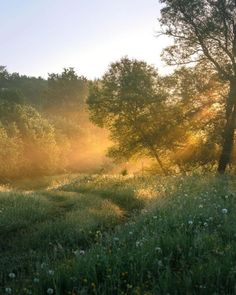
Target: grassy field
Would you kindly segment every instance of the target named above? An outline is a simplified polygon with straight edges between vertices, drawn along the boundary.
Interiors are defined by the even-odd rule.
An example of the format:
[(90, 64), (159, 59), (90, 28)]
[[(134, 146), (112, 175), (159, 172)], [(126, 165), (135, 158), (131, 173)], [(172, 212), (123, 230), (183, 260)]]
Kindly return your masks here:
[(236, 294), (236, 181), (233, 176), (223, 177), (208, 176), (162, 177), (141, 177), (137, 178), (125, 177), (88, 176), (87, 175), (50, 182), (44, 179), (39, 184), (27, 182), (15, 184), (16, 190), (3, 188), (0, 194), (0, 276), (1, 294), (41, 294), (69, 294), (73, 295), (84, 294), (156, 294)]

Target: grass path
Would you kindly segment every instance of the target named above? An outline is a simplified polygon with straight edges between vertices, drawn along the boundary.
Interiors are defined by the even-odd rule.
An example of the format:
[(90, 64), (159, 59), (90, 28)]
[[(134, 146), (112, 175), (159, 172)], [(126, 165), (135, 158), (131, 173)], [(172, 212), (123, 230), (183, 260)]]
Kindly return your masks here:
[[(121, 187), (110, 192), (111, 187), (98, 190), (85, 179), (81, 178), (79, 182), (53, 189), (36, 191), (31, 193), (17, 192), (4, 192), (0, 193), (0, 246), (1, 253), (0, 260), (0, 276), (2, 284), (5, 285), (8, 280), (8, 274), (12, 272), (17, 273), (19, 279), (26, 277), (32, 272), (37, 270), (37, 265), (46, 259), (53, 263), (63, 259), (74, 257), (73, 253), (79, 249), (86, 249), (97, 242), (99, 233), (112, 231), (115, 225), (123, 223), (126, 218), (132, 214), (133, 210), (139, 210), (143, 208), (144, 202), (136, 198), (131, 190)], [(111, 186), (116, 186), (116, 180)]]

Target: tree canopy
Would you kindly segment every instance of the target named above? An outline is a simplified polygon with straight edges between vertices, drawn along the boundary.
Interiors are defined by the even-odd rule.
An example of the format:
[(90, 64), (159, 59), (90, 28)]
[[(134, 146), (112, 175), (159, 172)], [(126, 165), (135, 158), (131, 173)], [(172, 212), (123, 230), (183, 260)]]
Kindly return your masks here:
[(103, 77), (103, 78), (91, 86), (88, 103), (92, 121), (102, 127), (107, 127), (110, 131), (112, 140), (115, 144), (109, 151), (109, 155), (117, 159), (128, 159), (138, 154), (144, 154), (148, 155), (156, 160), (164, 173), (167, 173), (160, 156), (162, 150), (170, 149), (174, 146), (173, 131), (174, 127), (178, 124), (179, 117), (178, 110), (169, 103), (168, 99), (168, 95), (163, 86), (162, 80), (154, 67), (147, 65), (144, 61), (131, 60), (127, 58), (122, 58), (119, 62), (113, 63)]

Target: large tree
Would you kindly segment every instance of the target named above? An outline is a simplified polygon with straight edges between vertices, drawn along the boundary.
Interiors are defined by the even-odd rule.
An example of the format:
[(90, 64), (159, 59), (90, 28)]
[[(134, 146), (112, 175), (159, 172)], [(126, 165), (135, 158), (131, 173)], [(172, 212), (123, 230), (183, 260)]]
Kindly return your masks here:
[(165, 152), (173, 145), (173, 130), (178, 118), (175, 113), (175, 108), (168, 104), (168, 97), (162, 86), (162, 82), (155, 68), (146, 64), (145, 62), (124, 58), (117, 62), (112, 64), (109, 69), (100, 81), (93, 83), (90, 92), (88, 99), (88, 104), (92, 121), (101, 127), (105, 127), (109, 129), (114, 145), (110, 150), (109, 154), (114, 158), (119, 159), (127, 159), (138, 154), (144, 155), (145, 154), (156, 160), (162, 171), (167, 174), (161, 159), (161, 153)]
[(218, 173), (224, 173), (230, 161), (234, 144), (234, 138), (236, 119), (236, 0), (159, 0), (164, 6), (161, 11), (160, 23), (162, 28), (161, 33), (174, 38), (174, 44), (166, 49), (164, 55), (168, 63), (177, 65), (186, 64), (193, 62), (202, 62), (206, 63), (219, 74), (220, 78), (228, 82), (229, 86), (229, 91), (225, 103), (225, 126), (223, 135), (222, 150), (219, 162), (218, 169)]

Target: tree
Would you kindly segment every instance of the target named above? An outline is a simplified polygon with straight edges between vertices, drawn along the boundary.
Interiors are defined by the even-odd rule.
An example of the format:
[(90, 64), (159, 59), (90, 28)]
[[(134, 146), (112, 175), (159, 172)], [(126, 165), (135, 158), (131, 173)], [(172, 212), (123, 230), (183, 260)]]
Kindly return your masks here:
[[(5, 178), (20, 177), (28, 175), (34, 176), (32, 175), (46, 174), (54, 172), (64, 165), (62, 158), (63, 153), (59, 150), (55, 127), (34, 108), (31, 106), (24, 104), (24, 97), (17, 91), (6, 89), (0, 90), (0, 91), (0, 161), (1, 165), (0, 174), (0, 180)], [(67, 142), (64, 139), (63, 146), (64, 148)]]
[(47, 81), (41, 78), (30, 77), (23, 75), (18, 74), (20, 73), (9, 73), (5, 67), (4, 66), (0, 66), (0, 90), (6, 90), (14, 92), (17, 92), (23, 96), (24, 96), (24, 101), (25, 103), (33, 105), (38, 108), (42, 108), (42, 106), (44, 103), (44, 94), (46, 90), (47, 86)]
[(161, 160), (160, 153), (172, 147), (173, 142), (171, 134), (178, 118), (174, 113), (175, 109), (168, 105), (168, 97), (161, 85), (161, 79), (154, 67), (147, 65), (144, 61), (130, 60), (127, 58), (122, 58), (119, 62), (113, 63), (100, 81), (93, 83), (90, 89), (90, 93), (87, 101), (92, 121), (101, 127), (105, 127), (109, 129), (112, 139), (115, 144), (109, 151), (109, 155), (116, 159), (128, 159), (137, 154), (145, 154), (155, 159), (160, 167), (163, 173), (168, 174)]
[(236, 118), (236, 0), (230, 0), (159, 0), (164, 6), (161, 11), (160, 23), (162, 28), (161, 33), (174, 38), (174, 44), (166, 49), (164, 55), (167, 62), (174, 65), (187, 64), (193, 62), (203, 62), (216, 71), (221, 79), (228, 82), (229, 86), (229, 90), (225, 103), (225, 126), (223, 135), (222, 150), (218, 166), (218, 173), (224, 173), (229, 164), (233, 149)]
[(84, 109), (87, 92), (88, 89), (87, 84), (87, 80), (82, 75), (81, 77), (77, 75), (73, 68), (65, 68), (61, 74), (54, 74), (56, 73), (49, 74), (48, 81), (48, 89), (46, 93), (47, 99), (46, 107), (51, 111), (61, 112), (66, 113), (67, 111), (71, 112), (72, 111), (76, 111)]

